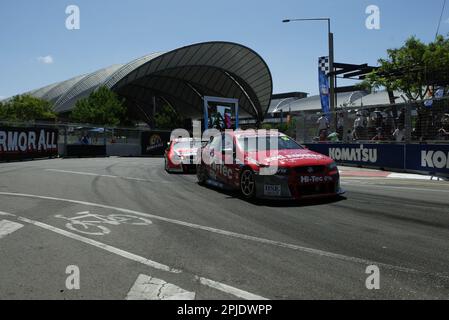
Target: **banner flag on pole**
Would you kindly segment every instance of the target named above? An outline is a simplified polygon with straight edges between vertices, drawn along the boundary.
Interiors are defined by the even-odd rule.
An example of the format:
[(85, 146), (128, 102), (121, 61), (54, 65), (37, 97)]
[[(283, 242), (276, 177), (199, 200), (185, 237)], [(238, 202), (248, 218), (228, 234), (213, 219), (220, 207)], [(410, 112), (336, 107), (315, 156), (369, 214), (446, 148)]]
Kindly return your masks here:
[(329, 118), (330, 114), (330, 97), (329, 80), (328, 76), (329, 72), (329, 57), (319, 57), (319, 87), (321, 102), (322, 110), (325, 115)]

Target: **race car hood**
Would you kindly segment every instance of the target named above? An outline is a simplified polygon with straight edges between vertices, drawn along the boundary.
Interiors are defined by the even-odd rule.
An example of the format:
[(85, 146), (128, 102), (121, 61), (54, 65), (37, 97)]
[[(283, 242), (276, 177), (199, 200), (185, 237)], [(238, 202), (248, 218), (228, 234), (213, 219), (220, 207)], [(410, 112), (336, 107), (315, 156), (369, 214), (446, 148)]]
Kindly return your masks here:
[(327, 165), (333, 162), (332, 159), (324, 155), (311, 151), (307, 149), (296, 149), (292, 150), (284, 150), (265, 152), (267, 151), (248, 152), (246, 156), (246, 160), (250, 163), (257, 164), (260, 166), (270, 166), (275, 165), (276, 161), (278, 161), (277, 166), (289, 168), (290, 167), (306, 166)]

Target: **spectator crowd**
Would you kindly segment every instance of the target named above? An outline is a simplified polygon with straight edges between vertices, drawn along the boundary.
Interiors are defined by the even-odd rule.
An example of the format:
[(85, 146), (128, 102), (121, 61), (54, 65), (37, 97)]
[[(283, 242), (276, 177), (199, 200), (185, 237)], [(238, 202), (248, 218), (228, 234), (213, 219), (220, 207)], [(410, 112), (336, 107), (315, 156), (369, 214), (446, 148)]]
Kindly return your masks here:
[[(406, 116), (407, 110), (405, 106), (398, 109), (390, 106), (385, 108), (368, 108), (357, 110), (341, 110), (337, 111), (335, 120), (336, 128), (335, 132), (331, 132), (331, 124), (329, 115), (321, 114), (316, 123), (318, 127), (318, 136), (313, 140), (324, 141), (330, 141), (334, 142), (341, 141), (349, 142), (354, 141), (375, 141), (398, 142), (404, 142), (406, 138)], [(416, 142), (438, 140), (449, 140), (449, 105), (447, 103), (440, 106), (436, 105), (431, 108), (424, 105), (420, 105), (416, 108), (411, 109), (410, 114), (411, 118), (410, 125), (411, 130), (410, 135), (411, 140)]]

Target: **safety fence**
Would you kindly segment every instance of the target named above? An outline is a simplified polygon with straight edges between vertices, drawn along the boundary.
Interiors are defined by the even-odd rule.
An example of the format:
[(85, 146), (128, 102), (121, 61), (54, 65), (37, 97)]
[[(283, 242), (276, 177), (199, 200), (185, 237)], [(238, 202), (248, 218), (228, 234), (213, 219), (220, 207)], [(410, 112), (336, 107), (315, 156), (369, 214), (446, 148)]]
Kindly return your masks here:
[(349, 107), (342, 108), (326, 117), (318, 112), (301, 112), (295, 115), (296, 127), (296, 140), (303, 143), (325, 142), (324, 141), (349, 143), (353, 142), (408, 143), (449, 143), (449, 97), (446, 98), (399, 104), (389, 105)]
[(310, 149), (329, 156), (339, 163), (348, 165), (417, 173), (449, 177), (449, 98), (443, 98), (410, 103), (390, 105), (350, 107), (338, 110), (327, 117), (317, 112), (302, 112), (296, 116), (296, 137), (297, 141), (304, 144)]

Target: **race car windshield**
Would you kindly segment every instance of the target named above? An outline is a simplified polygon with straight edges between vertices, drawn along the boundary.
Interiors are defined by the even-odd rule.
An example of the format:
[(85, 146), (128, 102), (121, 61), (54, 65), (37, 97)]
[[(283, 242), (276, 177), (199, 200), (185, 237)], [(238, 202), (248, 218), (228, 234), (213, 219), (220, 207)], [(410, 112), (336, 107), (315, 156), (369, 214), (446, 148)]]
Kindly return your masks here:
[(285, 136), (272, 137), (268, 136), (261, 137), (242, 137), (238, 139), (239, 146), (246, 152), (251, 152), (273, 150), (287, 150), (304, 149), (300, 145), (293, 140)]
[(196, 143), (192, 141), (180, 141), (175, 143), (174, 148), (176, 150), (185, 149), (189, 149), (197, 147), (194, 145), (199, 143), (198, 142)]

